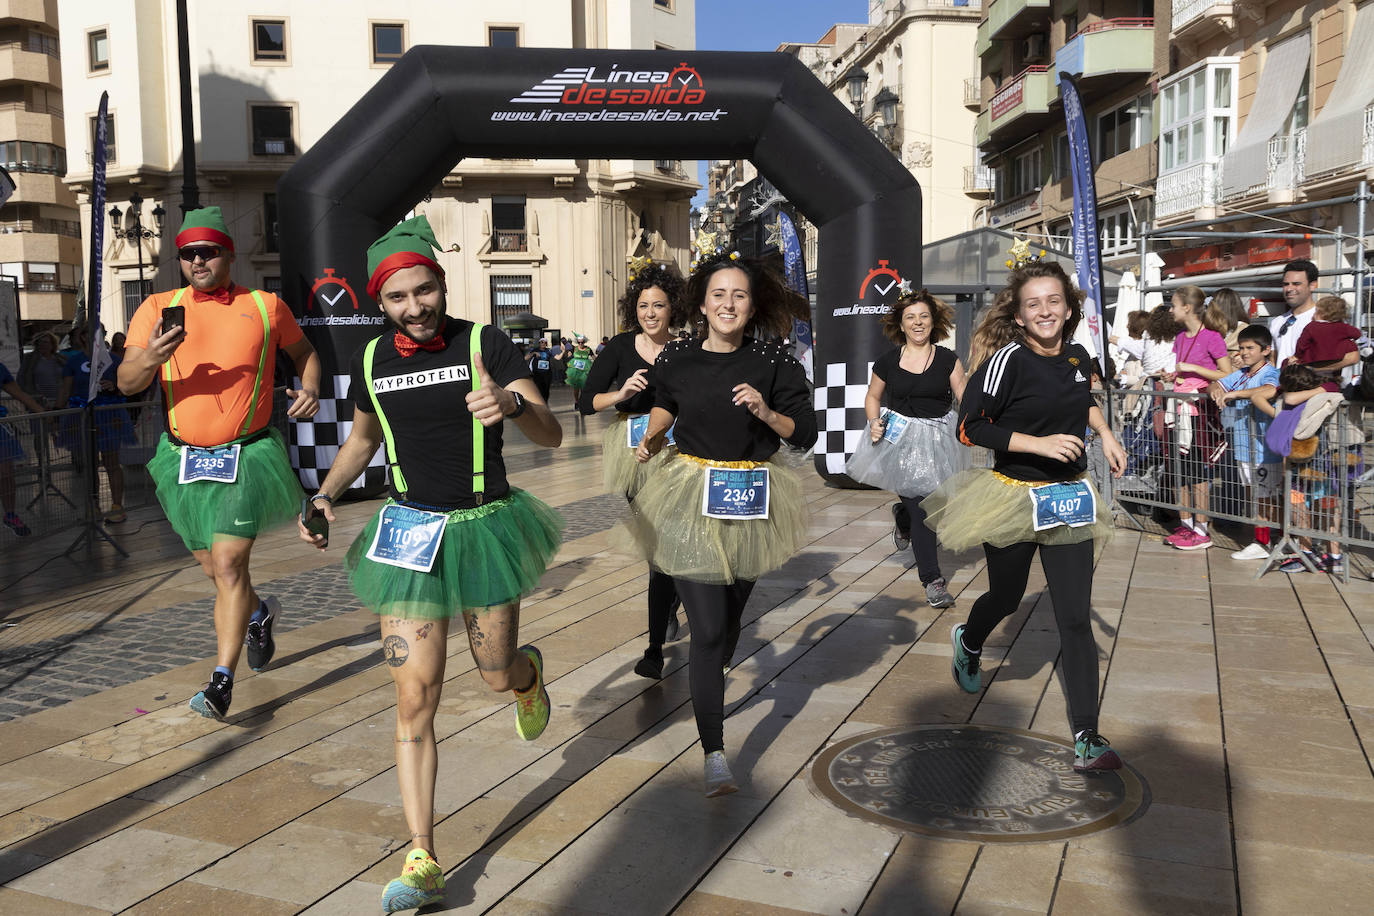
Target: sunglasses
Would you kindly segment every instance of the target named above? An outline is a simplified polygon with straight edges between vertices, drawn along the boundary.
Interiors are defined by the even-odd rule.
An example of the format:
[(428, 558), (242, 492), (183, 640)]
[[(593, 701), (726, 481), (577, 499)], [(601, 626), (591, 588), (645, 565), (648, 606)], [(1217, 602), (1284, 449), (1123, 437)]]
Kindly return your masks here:
[(1282, 325), (1279, 331), (1279, 336), (1285, 335), (1292, 327), (1296, 321), (1296, 315), (1290, 315)]
[(224, 250), (218, 246), (189, 246), (178, 249), (178, 256), (183, 261), (192, 262), (198, 258), (205, 262), (218, 258)]

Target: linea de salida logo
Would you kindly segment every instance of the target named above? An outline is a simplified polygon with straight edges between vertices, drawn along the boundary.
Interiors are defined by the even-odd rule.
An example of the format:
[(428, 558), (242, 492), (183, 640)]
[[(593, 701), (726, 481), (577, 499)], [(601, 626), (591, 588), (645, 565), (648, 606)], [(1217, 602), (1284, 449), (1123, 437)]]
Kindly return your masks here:
[[(880, 259), (877, 267), (870, 270), (859, 286), (858, 298), (862, 301), (849, 306), (836, 307), (833, 312), (834, 317), (884, 314), (888, 309), (888, 304), (882, 301), (886, 297), (901, 284), (902, 279), (897, 270), (889, 266), (889, 260)], [(879, 301), (862, 304), (870, 292), (875, 293), (874, 298)]]
[(715, 121), (728, 114), (726, 110), (702, 108), (708, 97), (700, 72), (683, 61), (671, 70), (622, 69), (617, 63), (606, 69), (598, 66), (565, 68), (508, 100), (511, 105), (539, 106), (539, 110), (524, 109), (492, 112), (491, 120), (526, 121)]

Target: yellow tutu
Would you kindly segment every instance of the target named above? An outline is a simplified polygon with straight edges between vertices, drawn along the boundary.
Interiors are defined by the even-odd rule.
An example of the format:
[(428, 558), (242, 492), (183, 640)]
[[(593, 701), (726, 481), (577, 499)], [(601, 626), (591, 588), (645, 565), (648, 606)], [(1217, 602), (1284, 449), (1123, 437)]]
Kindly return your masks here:
[(729, 584), (739, 580), (754, 580), (786, 563), (806, 542), (807, 516), (800, 479), (792, 470), (773, 458), (766, 462), (709, 462), (716, 466), (744, 467), (767, 466), (771, 489), (767, 519), (723, 519), (702, 515), (706, 460), (678, 453), (646, 479), (630, 508), (626, 521), (616, 528), (611, 539), (618, 549), (645, 558), (654, 568), (674, 577), (712, 584)]
[[(990, 469), (978, 468), (964, 471), (946, 480), (920, 504), (927, 516), (926, 525), (935, 531), (941, 544), (948, 550), (960, 552), (989, 543), (997, 547), (1006, 547), (1023, 541), (1049, 545), (1077, 543), (1094, 540), (1094, 557), (1099, 556), (1113, 534), (1111, 508), (1093, 486), (1097, 516), (1094, 523), (1078, 527), (1060, 526), (1040, 531), (1034, 531), (1033, 512), (1028, 489), (1039, 484), (1012, 480)], [(1091, 479), (1083, 478), (1091, 488)]]
[(646, 463), (640, 464), (635, 457), (636, 450), (627, 445), (628, 414), (619, 413), (607, 427), (603, 435), (603, 474), (605, 490), (611, 493), (621, 493), (633, 500), (646, 480), (662, 466), (676, 450), (673, 446), (666, 446)]

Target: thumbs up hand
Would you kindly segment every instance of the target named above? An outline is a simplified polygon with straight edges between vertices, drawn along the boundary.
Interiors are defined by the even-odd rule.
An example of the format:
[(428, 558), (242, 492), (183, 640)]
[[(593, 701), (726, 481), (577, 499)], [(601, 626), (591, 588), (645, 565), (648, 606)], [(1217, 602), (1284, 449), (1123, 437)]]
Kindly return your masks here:
[(485, 368), (481, 355), (474, 354), (474, 367), (480, 387), (466, 394), (466, 404), (469, 411), (484, 426), (490, 427), (499, 423), (511, 412), (515, 409), (514, 397), (494, 381)]

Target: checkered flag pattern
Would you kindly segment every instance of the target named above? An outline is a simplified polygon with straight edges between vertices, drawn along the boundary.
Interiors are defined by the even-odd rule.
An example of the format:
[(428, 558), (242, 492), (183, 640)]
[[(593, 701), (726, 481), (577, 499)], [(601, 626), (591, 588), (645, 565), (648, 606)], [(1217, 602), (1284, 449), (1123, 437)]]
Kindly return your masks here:
[(815, 450), (817, 456), (824, 456), (824, 465), (828, 473), (844, 474), (846, 460), (854, 451), (866, 427), (864, 400), (870, 380), (872, 361), (857, 365), (848, 363), (829, 363), (824, 366), (814, 392), (815, 406), (818, 416), (819, 433)]
[[(348, 395), (350, 380), (349, 375), (333, 375), (332, 380), (332, 397), (321, 394), (318, 414), (311, 420), (290, 422), (289, 457), (304, 487), (313, 492), (324, 478), (338, 453), (339, 447), (346, 439), (351, 430), (354, 406)], [(386, 472), (384, 449), (379, 448), (361, 477), (350, 485), (349, 489), (364, 488), (379, 490), (385, 486)], [(292, 386), (299, 388), (301, 379), (295, 378)]]

